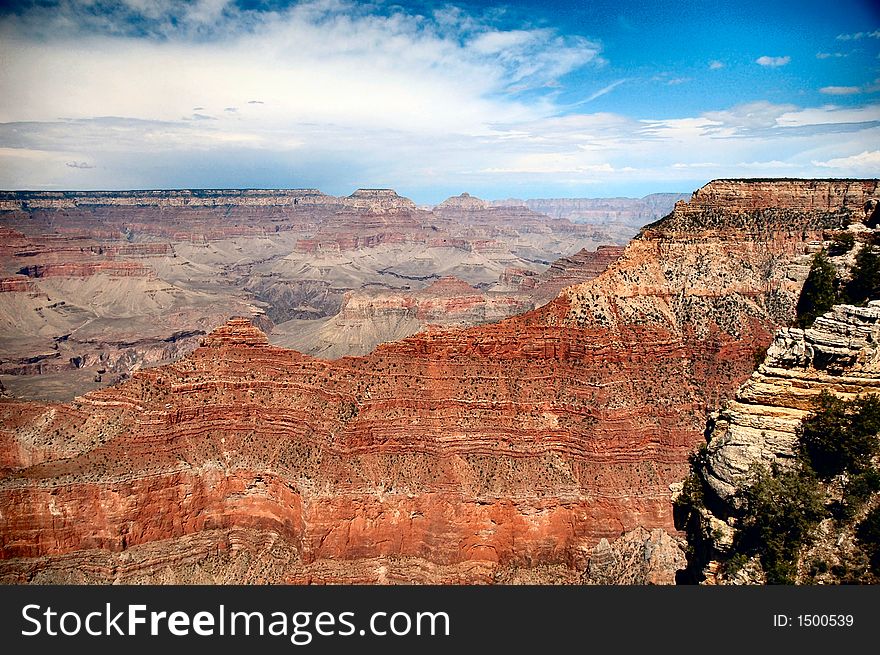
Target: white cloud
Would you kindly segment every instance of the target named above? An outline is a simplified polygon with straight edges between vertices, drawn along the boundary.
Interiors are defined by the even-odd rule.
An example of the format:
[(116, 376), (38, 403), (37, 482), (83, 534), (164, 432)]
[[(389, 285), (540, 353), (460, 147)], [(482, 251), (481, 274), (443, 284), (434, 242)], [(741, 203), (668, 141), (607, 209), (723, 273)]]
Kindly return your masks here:
[(812, 161), (812, 165), (823, 168), (841, 169), (856, 172), (862, 172), (866, 171), (875, 176), (880, 169), (880, 150), (870, 151), (865, 150), (858, 154), (845, 157), (831, 159), (827, 161)]
[(871, 83), (860, 86), (828, 86), (820, 88), (820, 93), (831, 95), (851, 95), (863, 93), (874, 93), (880, 90), (880, 77)]
[(832, 58), (844, 58), (848, 56), (848, 53), (835, 52), (831, 53), (823, 52), (819, 52), (816, 54), (816, 58), (822, 60)]
[(833, 105), (825, 105), (820, 107), (796, 109), (792, 107), (779, 116), (776, 122), (779, 127), (802, 127), (822, 125), (869, 124), (880, 122), (880, 105), (867, 105), (863, 107), (845, 107)]
[(736, 128), (760, 128), (775, 127), (780, 117), (797, 108), (793, 105), (780, 105), (771, 103), (767, 101), (758, 101), (732, 107), (726, 110), (707, 112), (705, 117), (725, 127)]
[(755, 63), (765, 67), (780, 67), (790, 63), (792, 57), (788, 56), (766, 56), (766, 55), (758, 58)]
[(717, 70), (723, 68), (725, 66), (723, 62), (716, 60), (714, 60), (709, 62), (708, 68), (711, 70)]
[(827, 86), (819, 89), (821, 93), (831, 95), (849, 95), (861, 93), (861, 88), (857, 86)]
[[(269, 13), (244, 24), (252, 27), (219, 39), (191, 37), (221, 11), (232, 11), (224, 2), (194, 4), (176, 32), (163, 21), (170, 3), (130, 2), (128, 6), (157, 21), (151, 29), (162, 33), (164, 38), (148, 39), (97, 31), (89, 35), (70, 30), (54, 31), (50, 38), (26, 38), (29, 27), (7, 22), (0, 33), (0, 87), (7, 90), (0, 99), (0, 121), (121, 116), (146, 119), (173, 120), (199, 106), (215, 117), (227, 107), (241, 107), (256, 97), (265, 103), (260, 119), (279, 125), (318, 120), (368, 126), (385, 125), (428, 130), (477, 130), (490, 118), (502, 120), (525, 117), (541, 107), (539, 102), (528, 107), (502, 95), (512, 84), (541, 87), (586, 64), (601, 64), (598, 45), (582, 37), (565, 37), (548, 28), (502, 31), (487, 23), (472, 21), (466, 29), (443, 25), (415, 15), (369, 13), (361, 4), (345, 2), (305, 2), (280, 13)], [(230, 19), (211, 29), (233, 29)]]

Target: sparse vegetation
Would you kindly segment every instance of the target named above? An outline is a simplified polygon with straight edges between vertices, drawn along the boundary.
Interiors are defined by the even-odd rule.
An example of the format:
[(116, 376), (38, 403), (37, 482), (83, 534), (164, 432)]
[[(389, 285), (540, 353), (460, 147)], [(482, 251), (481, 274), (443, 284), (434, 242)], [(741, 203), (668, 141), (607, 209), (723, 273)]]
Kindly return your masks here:
[(858, 525), (856, 529), (856, 537), (859, 543), (867, 554), (872, 572), (876, 575), (880, 575), (880, 505), (871, 510), (863, 520)]
[(842, 232), (834, 236), (831, 244), (827, 249), (829, 256), (836, 257), (851, 251), (855, 244), (855, 236), (850, 232)]
[(768, 349), (768, 347), (760, 347), (754, 351), (753, 357), (754, 365), (756, 369), (764, 363)]
[(877, 435), (880, 431), (880, 398), (874, 395), (846, 402), (824, 391), (818, 399), (818, 411), (803, 422), (799, 431), (799, 449), (819, 477), (826, 481), (845, 472), (852, 476), (864, 474), (871, 466), (871, 460), (878, 450)]
[[(880, 298), (880, 253), (875, 245), (866, 244), (858, 253), (850, 272), (850, 279), (844, 285), (838, 280), (837, 271), (834, 265), (825, 254), (820, 252), (814, 259), (797, 304), (795, 324), (802, 328), (809, 328), (817, 317), (830, 310), (835, 304), (846, 303), (857, 305), (865, 305), (871, 298)], [(851, 250), (855, 244), (854, 236), (850, 233), (844, 233), (837, 236), (827, 250), (829, 255), (836, 256)]]

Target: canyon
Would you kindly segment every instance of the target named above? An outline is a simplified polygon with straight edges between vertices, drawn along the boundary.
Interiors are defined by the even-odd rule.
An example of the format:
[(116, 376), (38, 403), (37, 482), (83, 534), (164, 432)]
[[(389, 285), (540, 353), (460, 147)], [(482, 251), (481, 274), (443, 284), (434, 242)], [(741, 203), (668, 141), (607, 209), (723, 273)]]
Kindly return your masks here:
[[(477, 307), (493, 321), (503, 312), (457, 259), (405, 298), (349, 296), (343, 318), (355, 320), (385, 302), (425, 327), (409, 337), (331, 361), (272, 344), (261, 311), (244, 312), (197, 337), (200, 345), (171, 363), (135, 370), (128, 379), (65, 402), (1, 400), (0, 579), (6, 582), (562, 583), (671, 583), (684, 563), (683, 540), (673, 522), (672, 489), (687, 475), (689, 454), (702, 442), (707, 415), (735, 394), (780, 326), (788, 326), (818, 243), (866, 218), (865, 207), (878, 195), (877, 180), (715, 180), (643, 230), (624, 249), (590, 257), (576, 253), (544, 272), (506, 255), (491, 273), (502, 289), (545, 290), (549, 303), (530, 296), (534, 308), (495, 322), (468, 327), (454, 326), (456, 311)], [(358, 252), (391, 247), (387, 234), (407, 233), (397, 245), (430, 245), (420, 211), (396, 205), (388, 195), (369, 192), (356, 202), (371, 203), (367, 243), (358, 241)], [(503, 218), (488, 223), (486, 206), (461, 196), (434, 213), (473, 226), (468, 239), (492, 240), (488, 230), (507, 230)], [(516, 251), (522, 255), (583, 233), (568, 220), (558, 230), (518, 209), (525, 222)], [(352, 243), (316, 229), (305, 249), (335, 255)], [(415, 277), (419, 268), (410, 260), (396, 275)], [(216, 259), (230, 251), (209, 241), (207, 247)], [(158, 268), (159, 279), (170, 281), (168, 263)], [(302, 261), (287, 254), (271, 266)], [(40, 286), (53, 278), (21, 276)], [(193, 251), (173, 248), (184, 259)]]
[(688, 199), (691, 194), (671, 193), (655, 193), (639, 198), (579, 198), (513, 199), (494, 201), (494, 205), (523, 205), (534, 211), (557, 218), (563, 218), (576, 222), (590, 223), (597, 220), (618, 225), (639, 227), (661, 215), (665, 215), (675, 202)]
[[(467, 194), (450, 199), (430, 211), (388, 189), (360, 189), (344, 197), (329, 196), (315, 189), (283, 190), (216, 190), (65, 192), (0, 192), (0, 380), (11, 395), (30, 399), (69, 400), (82, 393), (126, 379), (136, 369), (178, 359), (198, 346), (200, 337), (237, 315), (251, 318), (277, 343), (327, 357), (364, 354), (380, 343), (411, 335), (430, 324), (469, 325), (504, 318), (549, 300), (551, 295), (532, 296), (532, 289), (504, 281), (509, 270), (537, 278), (558, 258), (583, 251), (588, 260), (598, 244), (622, 244), (631, 234), (601, 223), (581, 224), (536, 213), (521, 205), (497, 207)], [(412, 308), (438, 293), (458, 310), (449, 317), (439, 308), (419, 312)], [(442, 279), (453, 277), (464, 284), (443, 287)]]

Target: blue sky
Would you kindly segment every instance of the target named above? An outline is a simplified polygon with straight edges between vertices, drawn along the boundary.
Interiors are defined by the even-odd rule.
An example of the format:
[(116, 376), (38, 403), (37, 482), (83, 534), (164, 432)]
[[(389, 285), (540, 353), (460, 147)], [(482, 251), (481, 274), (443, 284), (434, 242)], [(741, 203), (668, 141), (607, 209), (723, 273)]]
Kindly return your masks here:
[(317, 187), (328, 193), (347, 194), (357, 187), (389, 186), (423, 204), (465, 191), (485, 198), (637, 195), (658, 191), (690, 191), (715, 177), (876, 177), (880, 171), (880, 13), (875, 2), (620, 2), (358, 2), (315, 0), (300, 3), (215, 0), (67, 0), (4, 4), (0, 12), (0, 187), (43, 189), (226, 187)]

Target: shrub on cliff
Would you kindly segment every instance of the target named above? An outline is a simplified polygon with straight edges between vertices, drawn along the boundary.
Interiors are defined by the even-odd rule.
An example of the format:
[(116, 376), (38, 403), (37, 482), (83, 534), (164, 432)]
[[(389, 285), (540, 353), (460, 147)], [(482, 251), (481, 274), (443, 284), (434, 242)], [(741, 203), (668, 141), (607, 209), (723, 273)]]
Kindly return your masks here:
[(745, 512), (742, 518), (742, 529), (739, 535), (739, 549), (759, 553), (768, 584), (792, 584), (795, 580), (799, 552), (803, 546), (810, 542), (813, 530), (825, 515), (822, 494), (815, 476), (807, 467), (799, 466), (793, 469), (783, 471), (774, 463), (770, 469), (762, 469), (757, 475), (753, 484), (739, 492)]
[(826, 480), (845, 472), (852, 476), (863, 474), (870, 469), (872, 458), (880, 447), (877, 436), (880, 431), (880, 397), (872, 395), (846, 402), (824, 391), (819, 398), (817, 412), (804, 420), (799, 430), (799, 449), (820, 478)]
[(830, 310), (837, 301), (836, 282), (836, 269), (823, 253), (818, 253), (814, 259), (808, 276), (805, 282), (796, 307), (796, 326), (803, 328), (809, 327), (817, 317)]
[(864, 519), (860, 522), (856, 528), (856, 537), (859, 543), (868, 556), (872, 572), (877, 575), (880, 575), (880, 505), (871, 510)]
[(846, 301), (852, 304), (861, 305), (872, 299), (880, 299), (880, 254), (873, 248), (866, 245), (856, 256), (855, 263), (851, 272), (851, 278), (845, 289)]

